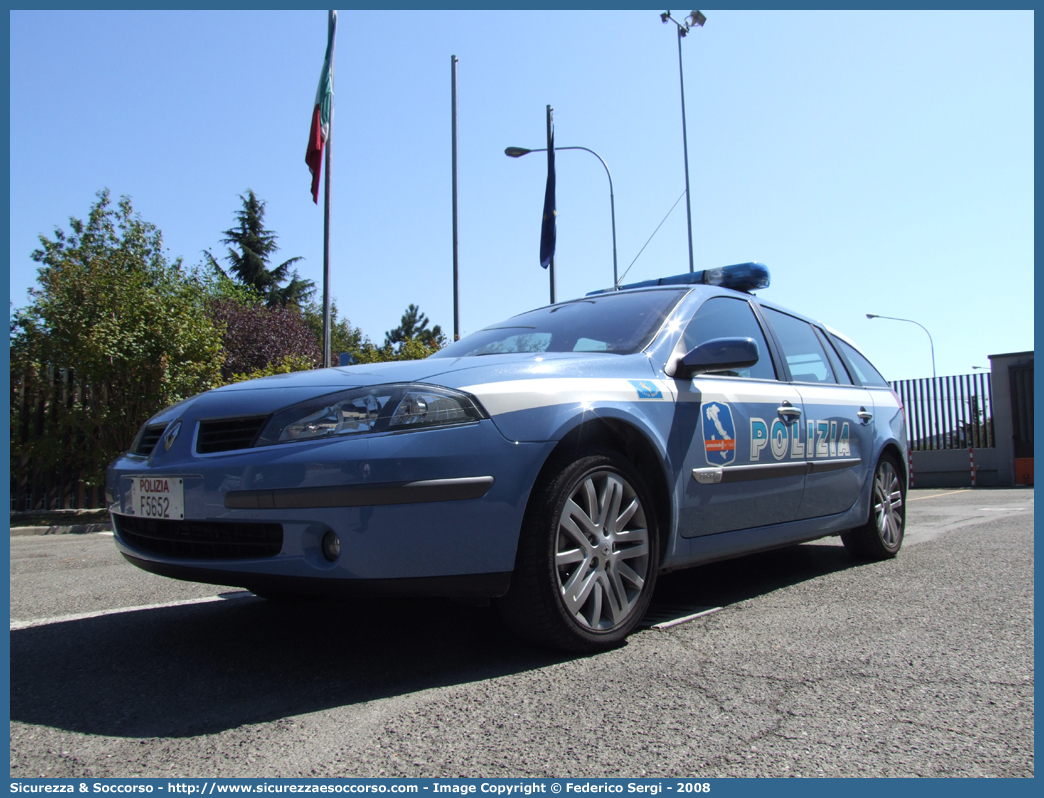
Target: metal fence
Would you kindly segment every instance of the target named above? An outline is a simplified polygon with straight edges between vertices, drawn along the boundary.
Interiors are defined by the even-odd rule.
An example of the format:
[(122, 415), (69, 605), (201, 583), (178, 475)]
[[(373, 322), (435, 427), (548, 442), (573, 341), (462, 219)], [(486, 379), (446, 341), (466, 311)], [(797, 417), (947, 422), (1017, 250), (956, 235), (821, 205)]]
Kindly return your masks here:
[(992, 393), (989, 373), (974, 373), (947, 377), (896, 381), (890, 383), (905, 406), (911, 451), (979, 448), (991, 448), (995, 446)]
[[(96, 480), (91, 485), (88, 462), (99, 446), (99, 431), (82, 420), (90, 417), (95, 406), (106, 401), (106, 386), (95, 387), (76, 377), (71, 369), (60, 369), (44, 366), (39, 371), (11, 372), (11, 439), (10, 510), (14, 511), (104, 508), (103, 490)], [(81, 421), (76, 426), (69, 422), (75, 417)]]

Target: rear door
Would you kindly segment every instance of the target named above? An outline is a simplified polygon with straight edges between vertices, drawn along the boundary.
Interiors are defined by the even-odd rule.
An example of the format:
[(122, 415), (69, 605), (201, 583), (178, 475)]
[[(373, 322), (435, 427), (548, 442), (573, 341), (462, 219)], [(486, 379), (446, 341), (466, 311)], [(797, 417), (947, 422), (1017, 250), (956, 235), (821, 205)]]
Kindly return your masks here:
[(801, 397), (803, 415), (795, 445), (808, 465), (804, 493), (797, 512), (799, 520), (844, 512), (857, 501), (870, 469), (874, 436), (873, 415), (874, 405), (869, 391), (855, 384), (822, 331), (805, 320), (774, 309), (761, 307), (782, 351), (791, 382)]

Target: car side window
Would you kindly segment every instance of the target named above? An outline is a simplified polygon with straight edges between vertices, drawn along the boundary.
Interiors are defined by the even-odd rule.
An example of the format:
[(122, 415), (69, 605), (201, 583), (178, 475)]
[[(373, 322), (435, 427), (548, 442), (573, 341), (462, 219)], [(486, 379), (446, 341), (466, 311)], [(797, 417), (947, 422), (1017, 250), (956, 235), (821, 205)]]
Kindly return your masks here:
[(803, 382), (837, 384), (836, 379), (824, 349), (811, 325), (804, 321), (772, 309), (763, 307), (763, 311), (779, 340), (793, 381)]
[(761, 327), (748, 302), (733, 297), (713, 297), (702, 304), (685, 329), (682, 340), (686, 352), (711, 339), (729, 337), (753, 338), (758, 347), (759, 361), (749, 368), (726, 372), (712, 372), (719, 375), (771, 380), (775, 380), (776, 376), (769, 348)]
[(851, 346), (844, 341), (836, 337), (831, 338), (847, 358), (855, 371), (858, 378), (864, 386), (885, 387), (891, 387), (888, 382), (874, 367), (867, 359)]
[(853, 385), (852, 379), (824, 331), (818, 328), (815, 328), (818, 337), (826, 353), (838, 382), (845, 385)]

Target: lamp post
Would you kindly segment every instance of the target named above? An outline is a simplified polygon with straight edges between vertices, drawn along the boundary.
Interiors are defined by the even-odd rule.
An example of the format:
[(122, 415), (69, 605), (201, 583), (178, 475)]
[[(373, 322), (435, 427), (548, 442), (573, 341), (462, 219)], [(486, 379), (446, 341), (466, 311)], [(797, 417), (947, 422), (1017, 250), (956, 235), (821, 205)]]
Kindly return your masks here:
[[(612, 180), (610, 171), (604, 160), (595, 152), (589, 148), (576, 146), (559, 147), (555, 146), (555, 151), (566, 150), (583, 150), (595, 156), (605, 169), (609, 181), (610, 193), (613, 253), (614, 287), (617, 281), (617, 254), (615, 224), (615, 204)], [(504, 154), (509, 157), (518, 158), (533, 152), (546, 152), (547, 148), (535, 149), (530, 149), (518, 147), (507, 147)]]
[(920, 327), (928, 336), (930, 344), (933, 369), (933, 378), (936, 378), (936, 370), (934, 352), (934, 344), (931, 336), (928, 330), (921, 324), (913, 320), (867, 313), (866, 316), (869, 319), (879, 318), (884, 319), (900, 321), (912, 323)]
[(668, 21), (676, 23), (678, 36), (679, 74), (680, 78), (684, 160), (688, 234), (689, 264), (690, 273), (694, 272), (690, 193), (689, 186), (689, 175), (684, 83), (682, 59), (681, 39), (685, 37), (692, 27), (703, 27), (707, 17), (697, 10), (692, 12), (685, 19), (685, 23), (680, 23), (671, 16), (670, 10), (660, 14), (661, 20), (665, 25)]

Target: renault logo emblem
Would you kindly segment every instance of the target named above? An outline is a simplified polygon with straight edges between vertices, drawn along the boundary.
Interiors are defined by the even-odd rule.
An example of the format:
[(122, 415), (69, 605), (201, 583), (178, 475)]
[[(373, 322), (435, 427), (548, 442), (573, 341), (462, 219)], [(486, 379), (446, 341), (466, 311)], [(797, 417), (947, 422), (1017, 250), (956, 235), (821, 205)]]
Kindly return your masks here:
[(164, 450), (167, 451), (171, 448), (180, 430), (181, 422), (177, 421), (168, 428), (164, 435), (163, 442), (164, 440)]

